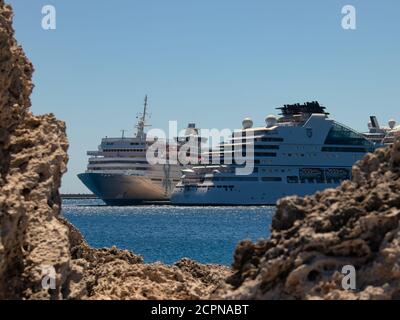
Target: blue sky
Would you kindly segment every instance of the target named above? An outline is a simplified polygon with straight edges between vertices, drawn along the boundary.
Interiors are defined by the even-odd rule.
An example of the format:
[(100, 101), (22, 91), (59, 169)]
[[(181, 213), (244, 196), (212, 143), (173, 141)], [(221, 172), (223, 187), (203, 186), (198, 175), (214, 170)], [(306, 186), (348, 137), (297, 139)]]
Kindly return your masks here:
[[(70, 145), (69, 171), (63, 179), (62, 192), (86, 192), (85, 188), (76, 177), (77, 173), (84, 171), (87, 163), (86, 150), (96, 149), (103, 136), (120, 136), (120, 129), (129, 129), (132, 136), (133, 127), (145, 94), (149, 94), (152, 126), (167, 129), (168, 120), (177, 120), (181, 127), (192, 121), (205, 128), (239, 128), (243, 117), (251, 116), (256, 124), (264, 124), (264, 117), (282, 104), (318, 100), (328, 108), (334, 118), (359, 130), (365, 130), (369, 114), (376, 114), (383, 124), (393, 117), (399, 121), (400, 58), (400, 2), (396, 0), (328, 0), (278, 0), (116, 0), (112, 1), (76, 0), (7, 0), (14, 6), (16, 37), (35, 66), (34, 82), (36, 86), (32, 97), (33, 111), (38, 114), (53, 112), (57, 117), (66, 121)], [(342, 7), (348, 4), (355, 6), (357, 13), (357, 30), (345, 30), (341, 28)], [(45, 31), (41, 28), (42, 6), (54, 5), (57, 11), (57, 29)]]

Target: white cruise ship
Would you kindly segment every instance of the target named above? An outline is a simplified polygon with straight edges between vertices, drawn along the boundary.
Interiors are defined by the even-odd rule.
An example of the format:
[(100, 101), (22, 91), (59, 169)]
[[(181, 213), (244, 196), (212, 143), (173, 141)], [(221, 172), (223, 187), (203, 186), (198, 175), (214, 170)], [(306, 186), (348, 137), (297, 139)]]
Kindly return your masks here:
[(368, 126), (369, 131), (363, 134), (367, 139), (375, 143), (385, 145), (390, 145), (394, 143), (396, 137), (400, 136), (400, 126), (397, 125), (395, 119), (389, 119), (387, 127), (383, 126), (383, 127), (379, 125), (378, 121), (376, 116), (371, 116), (369, 121)]
[(169, 154), (173, 152), (179, 152), (180, 146), (189, 141), (197, 141), (198, 149), (203, 141), (195, 124), (189, 124), (184, 137), (176, 138), (174, 142), (165, 141), (167, 153), (162, 156), (166, 159), (165, 164), (149, 164), (146, 155), (149, 148), (155, 143), (160, 143), (159, 139), (148, 137), (145, 131), (147, 112), (147, 96), (145, 97), (144, 110), (140, 116), (136, 126), (137, 130), (135, 137), (105, 138), (102, 141), (97, 151), (88, 151), (89, 161), (86, 172), (78, 175), (79, 179), (83, 182), (85, 186), (108, 205), (122, 206), (127, 205), (134, 205), (146, 201), (163, 201), (168, 200), (176, 184), (180, 181), (181, 170), (186, 167), (174, 161), (169, 161)]
[[(286, 105), (280, 109), (282, 117), (268, 116), (266, 120), (266, 126), (254, 128), (252, 120), (247, 117), (243, 122), (243, 128), (228, 141), (215, 150), (220, 158), (220, 164), (201, 165), (185, 170), (171, 197), (171, 203), (185, 205), (274, 205), (278, 199), (286, 196), (295, 195), (301, 196), (310, 195), (320, 190), (336, 187), (343, 181), (351, 178), (352, 165), (368, 152), (372, 151), (380, 145), (368, 140), (361, 134), (352, 129), (329, 118), (325, 109), (317, 102), (311, 102), (304, 104)], [(249, 143), (255, 150), (248, 159), (254, 161), (254, 169), (250, 175), (237, 175), (237, 169), (239, 165), (235, 161), (230, 164), (223, 164), (225, 159), (233, 157), (232, 146), (239, 146), (243, 149)], [(245, 158), (248, 154), (242, 153)]]

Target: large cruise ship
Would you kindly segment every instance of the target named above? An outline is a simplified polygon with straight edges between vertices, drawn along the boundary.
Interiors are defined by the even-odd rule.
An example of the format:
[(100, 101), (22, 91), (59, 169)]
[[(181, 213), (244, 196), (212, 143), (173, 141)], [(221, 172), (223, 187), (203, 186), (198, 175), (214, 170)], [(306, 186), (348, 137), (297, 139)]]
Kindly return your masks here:
[[(139, 115), (139, 119), (136, 126), (137, 132), (133, 138), (124, 137), (116, 138), (103, 138), (97, 151), (88, 151), (89, 161), (86, 172), (78, 175), (79, 179), (84, 183), (87, 188), (108, 205), (124, 206), (137, 204), (146, 201), (161, 201), (168, 200), (176, 184), (180, 181), (181, 171), (185, 166), (176, 161), (169, 161), (169, 154), (174, 152), (178, 153), (181, 146), (194, 140), (199, 149), (203, 140), (200, 136), (200, 132), (193, 123), (189, 124), (184, 136), (175, 138), (175, 141), (166, 141), (162, 142), (156, 138), (148, 137), (145, 131), (147, 115), (148, 100), (146, 95), (143, 113)], [(165, 143), (167, 152), (163, 155), (166, 163), (150, 164), (146, 155), (147, 151), (155, 143)], [(188, 159), (188, 163), (194, 159)]]
[[(229, 141), (222, 144), (215, 150), (207, 155), (210, 160), (208, 165), (199, 165), (183, 171), (182, 179), (177, 185), (171, 197), (171, 203), (185, 205), (274, 205), (279, 198), (292, 195), (304, 196), (313, 194), (317, 191), (338, 186), (343, 181), (351, 178), (352, 165), (368, 152), (372, 151), (381, 145), (367, 139), (361, 134), (352, 129), (329, 118), (325, 108), (317, 102), (309, 102), (304, 104), (284, 105), (281, 109), (281, 117), (270, 116), (266, 117), (266, 126), (254, 128), (252, 120), (247, 117), (243, 122), (243, 128), (234, 134)], [(238, 165), (237, 161), (232, 161), (226, 165), (226, 160), (232, 160), (235, 156), (232, 151), (233, 147), (240, 147), (244, 158), (249, 161), (253, 161), (254, 167), (251, 174), (245, 175), (239, 175), (236, 170), (244, 164)], [(215, 159), (219, 156), (219, 164), (211, 163), (211, 158)], [(245, 149), (251, 151), (246, 154)]]
[(363, 134), (367, 139), (377, 144), (390, 145), (394, 143), (396, 137), (400, 136), (400, 127), (393, 118), (388, 121), (388, 126), (380, 126), (376, 116), (371, 116), (369, 121), (368, 126), (369, 131)]

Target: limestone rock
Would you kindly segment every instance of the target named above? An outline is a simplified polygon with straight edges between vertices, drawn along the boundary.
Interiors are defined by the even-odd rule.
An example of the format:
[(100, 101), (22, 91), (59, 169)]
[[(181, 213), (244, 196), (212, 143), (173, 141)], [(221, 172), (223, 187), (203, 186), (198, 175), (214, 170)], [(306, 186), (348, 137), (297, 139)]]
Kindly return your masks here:
[[(22, 48), (18, 46), (13, 36), (11, 7), (0, 1), (0, 139), (0, 229), (1, 233), (0, 244), (0, 298), (58, 298), (62, 296), (61, 291), (65, 281), (65, 277), (70, 271), (70, 258), (68, 240), (68, 229), (56, 219), (60, 209), (59, 191), (61, 175), (66, 169), (68, 143), (65, 134), (65, 124), (55, 119), (53, 115), (36, 117), (29, 112), (30, 102), (29, 97), (33, 88), (31, 80), (33, 67), (24, 54)], [(57, 289), (52, 292), (42, 289), (43, 268), (53, 266), (57, 272)]]
[[(253, 243), (249, 241), (239, 244), (235, 252), (234, 273), (228, 280), (228, 285), (214, 296), (232, 299), (400, 299), (400, 163), (399, 159), (400, 139), (390, 148), (380, 149), (361, 160), (353, 167), (353, 181), (346, 181), (340, 187), (317, 193), (313, 196), (303, 198), (295, 197), (284, 198), (278, 202), (276, 215), (273, 220), (271, 239)], [(344, 275), (341, 268), (349, 264), (356, 268), (356, 289), (348, 291), (343, 289), (342, 282)]]
[[(255, 243), (245, 241), (239, 244), (234, 254), (233, 273), (228, 268), (214, 265), (201, 265), (185, 258), (171, 267), (160, 263), (144, 264), (142, 258), (126, 250), (90, 248), (77, 229), (59, 216), (61, 204), (59, 193), (62, 175), (66, 170), (68, 144), (65, 132), (65, 124), (51, 115), (35, 116), (29, 111), (33, 68), (14, 38), (11, 7), (0, 0), (0, 299), (186, 299), (223, 298), (246, 299), (400, 299), (400, 293), (400, 155), (400, 140), (391, 148), (379, 150), (357, 163), (353, 169), (353, 181), (344, 182), (339, 188), (327, 190), (305, 198), (291, 197), (280, 200), (273, 220), (271, 238)], [(345, 291), (341, 284), (343, 277), (341, 270), (344, 265), (353, 265), (357, 271), (357, 288), (353, 291)], [(43, 287), (44, 271), (50, 267), (54, 269), (55, 289)]]
[[(66, 171), (68, 143), (65, 132), (65, 124), (52, 115), (34, 116), (29, 110), (31, 103), (29, 98), (33, 88), (32, 79), (33, 67), (14, 38), (11, 7), (0, 0), (0, 299), (196, 299), (206, 297), (218, 287), (230, 273), (228, 268), (217, 266), (203, 266), (189, 260), (182, 260), (174, 266), (167, 266), (159, 263), (146, 265), (141, 257), (130, 252), (114, 248), (108, 249), (93, 249), (88, 246), (79, 232), (71, 224), (59, 217), (61, 204), (59, 190), (62, 174)], [(55, 277), (55, 288), (48, 288), (43, 281), (48, 276)], [(51, 267), (55, 274), (48, 273)]]
[(75, 228), (65, 220), (60, 219), (69, 229), (70, 242), (73, 265), (77, 271), (69, 280), (68, 291), (65, 296), (69, 299), (120, 300), (129, 299), (141, 300), (148, 299), (154, 300), (169, 299), (189, 300), (194, 299), (203, 299), (214, 293), (214, 291), (222, 286), (225, 280), (231, 273), (229, 268), (216, 265), (202, 265), (188, 259), (183, 259), (171, 267), (160, 263), (144, 264), (142, 257), (125, 250), (120, 250), (114, 247), (109, 249), (94, 249), (89, 247)]

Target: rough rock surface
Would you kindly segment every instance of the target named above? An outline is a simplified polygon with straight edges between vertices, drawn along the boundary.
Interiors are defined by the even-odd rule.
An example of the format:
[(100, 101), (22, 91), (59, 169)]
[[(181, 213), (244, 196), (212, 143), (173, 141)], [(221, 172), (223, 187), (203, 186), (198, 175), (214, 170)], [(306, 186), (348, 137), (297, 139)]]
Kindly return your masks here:
[[(225, 298), (242, 299), (400, 299), (400, 140), (391, 148), (381, 149), (367, 156), (353, 167), (353, 180), (344, 182), (338, 189), (329, 189), (306, 198), (290, 197), (279, 200), (276, 214), (273, 220), (271, 239), (254, 243), (247, 241), (240, 243), (236, 250), (233, 268), (235, 273), (228, 279), (230, 285), (218, 293)], [(356, 267), (356, 290), (344, 290), (342, 284), (343, 276), (342, 269), (346, 264)]]
[[(33, 87), (31, 80), (33, 67), (24, 54), (22, 48), (18, 46), (13, 36), (11, 7), (0, 1), (0, 174), (0, 229), (1, 233), (0, 244), (0, 298), (13, 298), (29, 296), (41, 298), (43, 293), (37, 288), (41, 281), (41, 266), (54, 265), (62, 275), (68, 274), (69, 265), (68, 261), (67, 228), (56, 221), (56, 216), (60, 210), (59, 190), (61, 173), (65, 171), (67, 142), (64, 123), (56, 120), (53, 115), (36, 117), (29, 112), (30, 102), (29, 97)], [(66, 279), (60, 279), (59, 284), (64, 283)]]
[[(64, 123), (55, 119), (54, 115), (34, 116), (29, 110), (33, 68), (14, 38), (11, 7), (0, 0), (0, 299), (197, 299), (202, 298), (269, 299), (400, 299), (400, 141), (391, 149), (380, 150), (369, 155), (353, 168), (353, 181), (344, 183), (336, 190), (327, 190), (305, 198), (290, 197), (280, 200), (273, 223), (271, 239), (254, 243), (247, 241), (239, 244), (235, 253), (232, 276), (230, 269), (213, 265), (201, 265), (186, 259), (180, 261), (173, 266), (158, 264), (144, 264), (142, 258), (130, 252), (116, 249), (94, 249), (89, 247), (75, 228), (60, 217), (60, 199), (58, 191), (62, 174), (66, 169), (68, 147)], [(344, 291), (341, 284), (343, 277), (341, 272), (343, 265), (354, 265), (357, 270), (357, 288), (353, 291)], [(42, 285), (43, 272), (52, 266), (56, 273), (56, 289), (44, 289)], [(223, 284), (227, 277), (229, 284)]]
[(89, 247), (75, 228), (65, 220), (59, 219), (70, 229), (69, 239), (71, 254), (75, 268), (78, 272), (72, 277), (65, 295), (68, 299), (111, 299), (115, 300), (128, 299), (186, 299), (202, 299), (207, 297), (223, 284), (225, 279), (231, 274), (228, 268), (216, 265), (202, 265), (188, 259), (183, 259), (171, 267), (160, 263), (144, 264), (142, 257), (125, 250), (119, 250), (115, 247), (110, 249), (94, 249)]
[[(60, 217), (60, 202), (59, 189), (62, 175), (66, 170), (68, 144), (65, 132), (65, 124), (55, 119), (54, 115), (34, 116), (29, 110), (31, 103), (29, 98), (33, 88), (31, 80), (33, 67), (14, 38), (14, 32), (12, 28), (12, 8), (0, 0), (0, 299), (195, 299), (202, 298), (212, 293), (229, 274), (229, 269), (218, 266), (203, 266), (189, 260), (182, 260), (174, 266), (167, 266), (160, 264), (144, 265), (142, 258), (131, 253), (114, 248), (98, 250), (90, 248), (76, 229)], [(43, 289), (42, 282), (44, 276), (49, 275), (49, 266), (55, 270), (55, 289)]]

